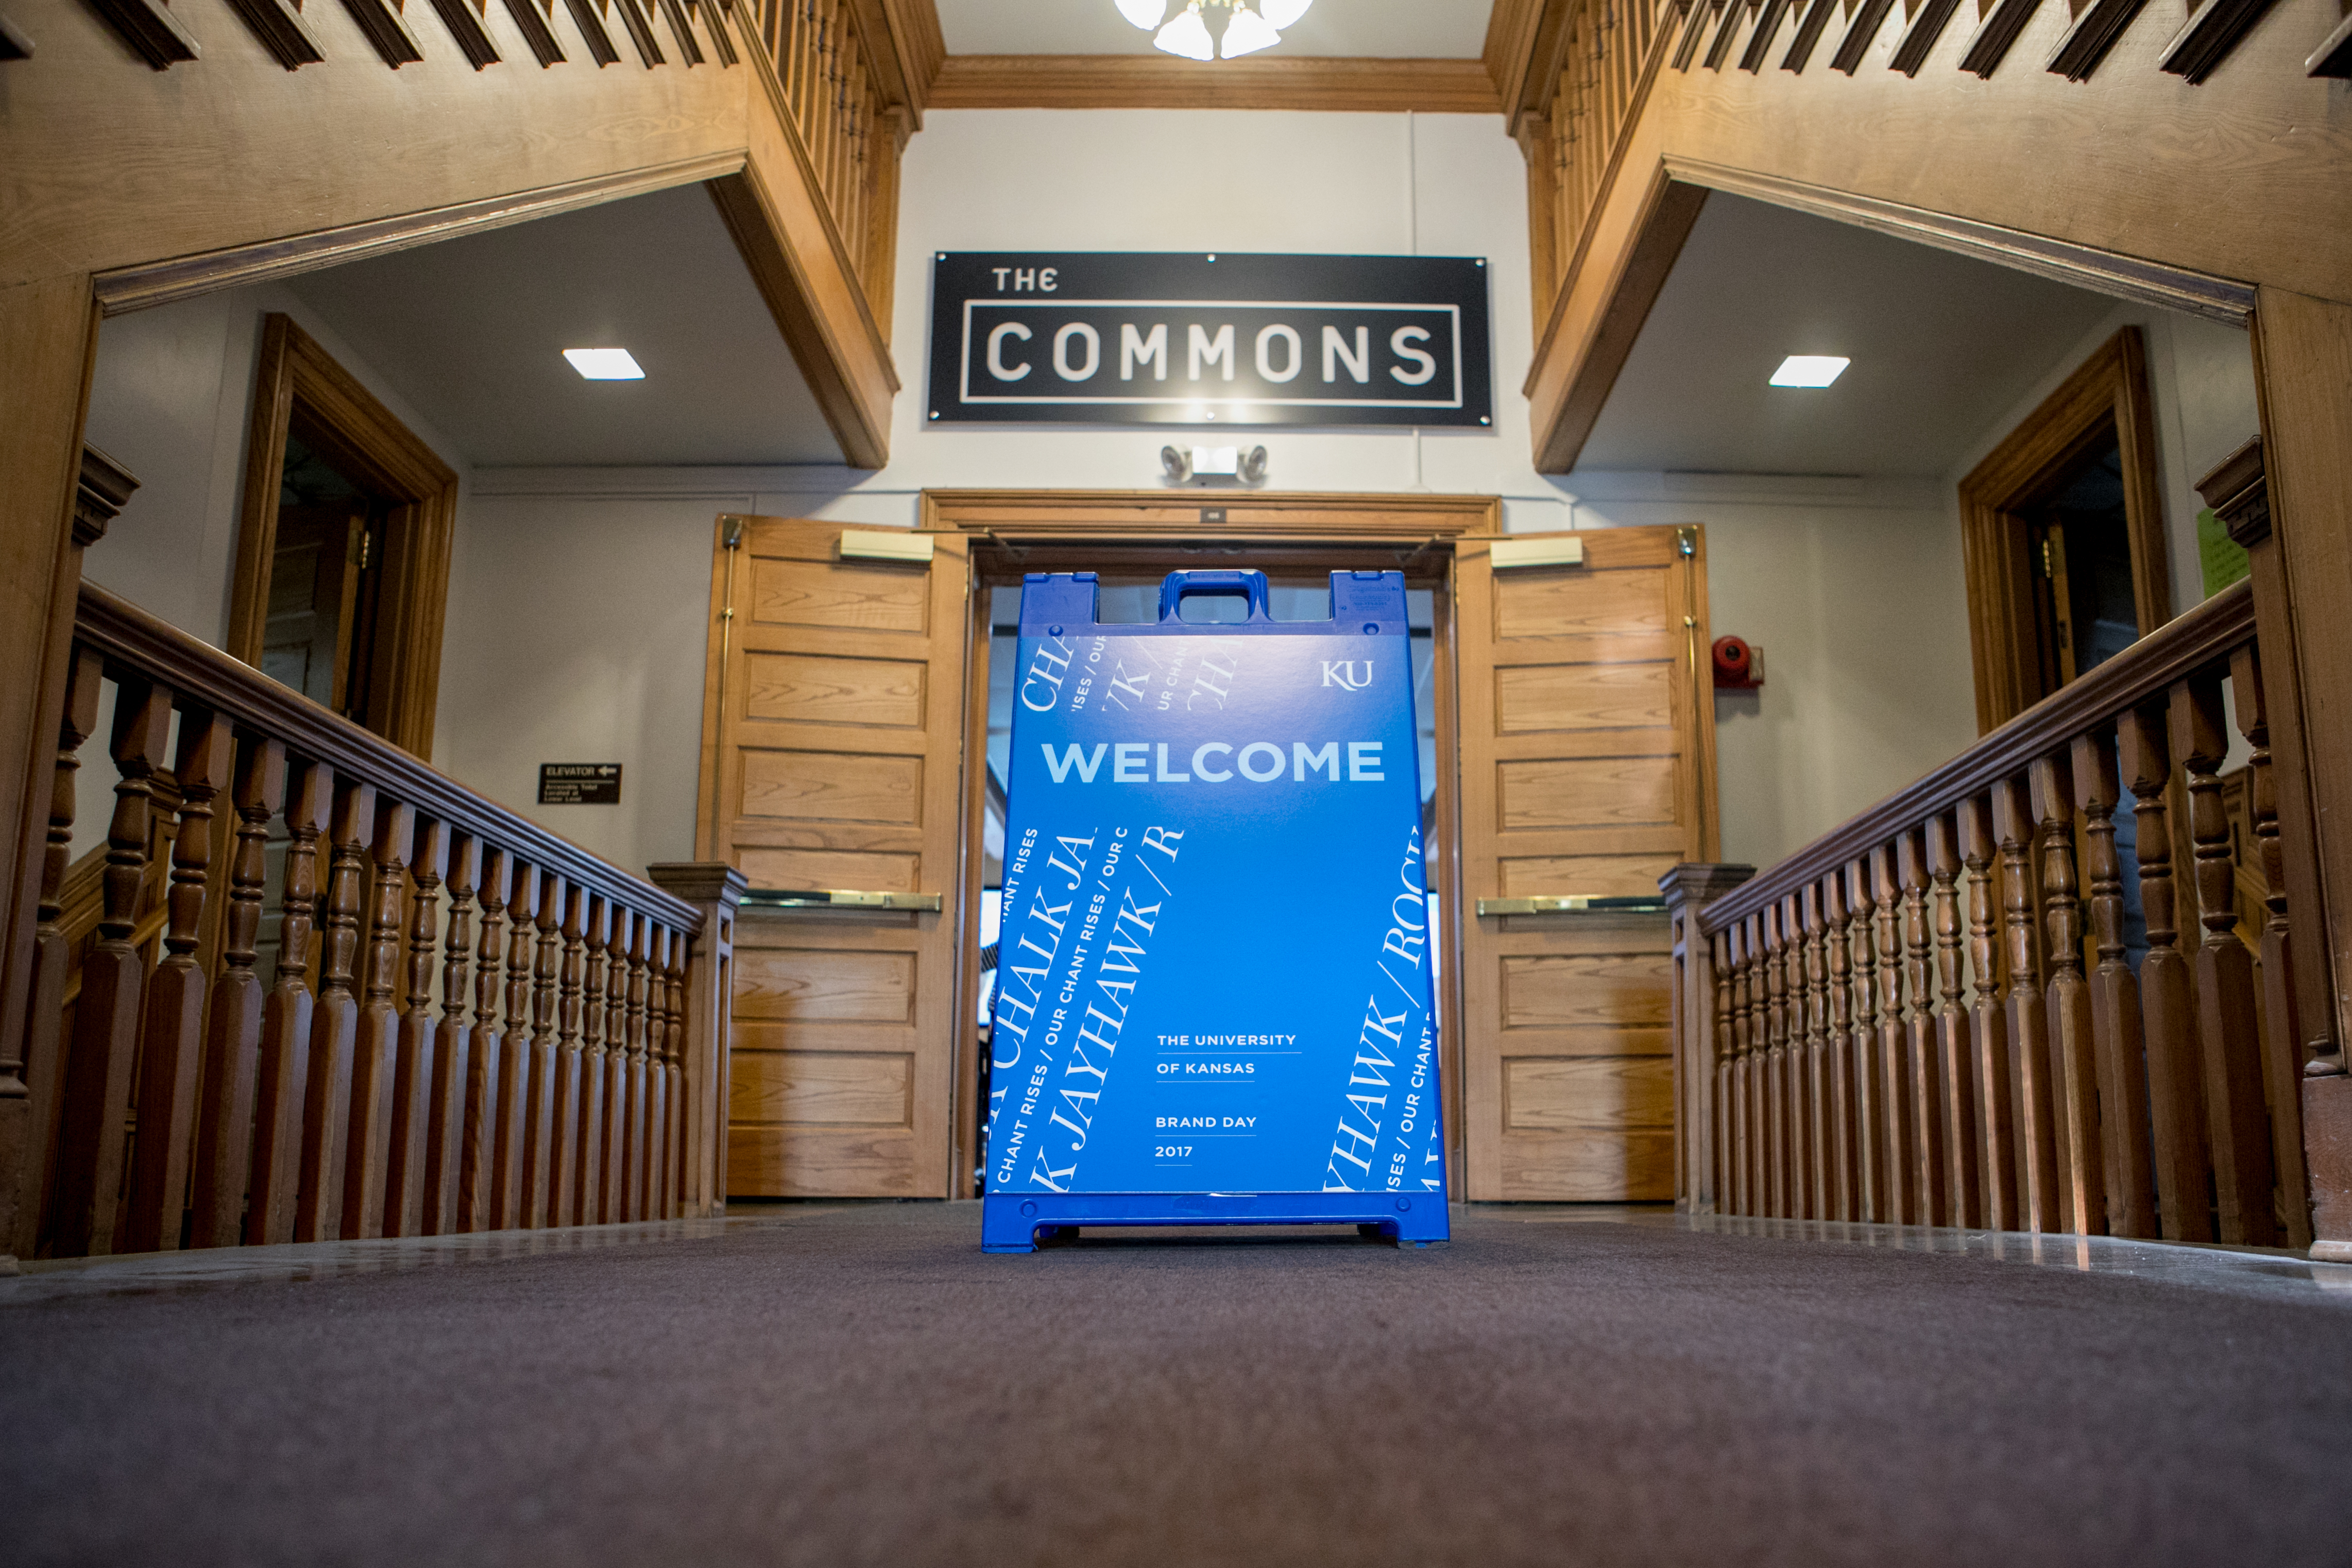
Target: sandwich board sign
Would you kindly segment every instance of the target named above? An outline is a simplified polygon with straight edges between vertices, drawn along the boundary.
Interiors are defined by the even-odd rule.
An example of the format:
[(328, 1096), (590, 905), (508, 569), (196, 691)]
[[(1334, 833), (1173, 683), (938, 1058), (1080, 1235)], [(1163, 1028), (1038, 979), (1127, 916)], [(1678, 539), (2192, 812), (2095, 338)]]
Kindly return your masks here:
[[(1274, 622), (1262, 572), (1172, 573), (1162, 584), (1156, 625), (1097, 625), (1096, 574), (1030, 574), (1022, 591), (997, 988), (992, 1028), (982, 1239), (986, 1251), (1027, 1252), (1039, 1237), (1086, 1225), (1356, 1223), (1412, 1245), (1448, 1237), (1406, 597), (1401, 573), (1333, 572), (1330, 622)], [(1182, 600), (1204, 593), (1247, 597), (1248, 620), (1202, 625), (1181, 617)]]

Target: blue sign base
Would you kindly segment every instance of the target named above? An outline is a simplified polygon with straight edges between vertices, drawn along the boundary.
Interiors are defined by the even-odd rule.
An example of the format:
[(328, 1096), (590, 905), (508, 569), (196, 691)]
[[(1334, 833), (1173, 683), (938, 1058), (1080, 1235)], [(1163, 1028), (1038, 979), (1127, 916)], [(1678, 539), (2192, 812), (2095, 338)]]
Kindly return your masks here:
[(1402, 1246), (1425, 1247), (1450, 1240), (1448, 1213), (1444, 1193), (1399, 1194), (1334, 1192), (1242, 1194), (989, 1194), (982, 1199), (982, 1250), (991, 1253), (1034, 1253), (1040, 1233), (1083, 1226), (1357, 1224)]

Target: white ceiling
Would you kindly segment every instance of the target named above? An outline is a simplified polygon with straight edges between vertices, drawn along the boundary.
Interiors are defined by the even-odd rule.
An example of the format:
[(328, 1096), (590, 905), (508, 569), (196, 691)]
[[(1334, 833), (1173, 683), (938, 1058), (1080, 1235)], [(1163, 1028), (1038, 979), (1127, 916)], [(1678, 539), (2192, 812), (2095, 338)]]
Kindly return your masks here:
[[(1654, 469), (1784, 474), (1942, 475), (2115, 307), (2108, 298), (1901, 239), (1718, 193), (1709, 197), (1579, 459), (1579, 469)], [(1853, 363), (1829, 389), (1770, 388), (1767, 380), (1786, 354), (1844, 355)]]
[[(1310, 11), (1283, 35), (1283, 42), (1260, 56), (1475, 58), (1482, 53), (1492, 0), (1317, 0)], [(937, 8), (950, 54), (1152, 54), (1151, 35), (1127, 24), (1110, 0), (938, 0)]]
[[(475, 467), (840, 463), (842, 456), (708, 194), (691, 184), (310, 274), (289, 285)], [(647, 373), (642, 381), (587, 383), (560, 357), (562, 348), (626, 347)]]

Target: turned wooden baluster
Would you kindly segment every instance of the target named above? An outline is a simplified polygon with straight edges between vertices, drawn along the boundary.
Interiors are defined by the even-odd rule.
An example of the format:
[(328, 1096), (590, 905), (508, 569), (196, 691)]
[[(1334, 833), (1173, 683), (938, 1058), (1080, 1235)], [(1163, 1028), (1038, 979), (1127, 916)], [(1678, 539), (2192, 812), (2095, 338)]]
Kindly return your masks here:
[(1829, 1020), (1827, 933), (1819, 885), (1808, 882), (1799, 898), (1804, 941), (1806, 1006), (1806, 1113), (1808, 1168), (1805, 1216), (1818, 1221), (1832, 1217), (1832, 1133), (1828, 1037)]
[(64, 1067), (52, 1235), (55, 1256), (79, 1256), (113, 1252), (121, 1188), (131, 1083), (139, 1039), (145, 971), (132, 941), (149, 858), (154, 774), (163, 763), (173, 698), (170, 689), (133, 679), (119, 680), (111, 750), (120, 774), (102, 878), (102, 910), (96, 943), (83, 958), (73, 1043)]
[(1723, 1144), (1726, 1172), (1720, 1189), (1726, 1213), (1748, 1215), (1747, 1119), (1746, 1115), (1747, 956), (1742, 922), (1735, 921), (1719, 934), (1726, 955), (1728, 999), (1724, 1026), (1729, 1042), (1723, 1064), (1725, 1135)]
[(2152, 1149), (2160, 1220), (2166, 1239), (2202, 1242), (2213, 1240), (2205, 1152), (2203, 1085), (2198, 1053), (2196, 1016), (2188, 961), (2179, 950), (2169, 815), (2165, 796), (2170, 775), (2167, 714), (2159, 702), (2120, 715), (2118, 728), (2119, 763), (2136, 801), (2136, 851), (2147, 945), (2139, 972)]
[(291, 1241), (296, 1228), (315, 1002), (309, 977), (318, 903), (317, 849), (334, 793), (334, 772), (323, 763), (304, 762), (294, 764), (284, 813), (289, 837), (281, 876), (278, 944), (272, 990), (265, 1000), (244, 1239), (254, 1246)]
[(1740, 967), (1738, 1090), (1740, 1124), (1742, 1215), (1759, 1217), (1765, 1211), (1765, 1144), (1761, 1107), (1763, 984), (1758, 918), (1752, 914), (1743, 918), (1735, 929)]
[(598, 1208), (601, 1223), (618, 1223), (625, 1217), (624, 1182), (626, 1162), (626, 1089), (628, 1042), (633, 1026), (630, 1014), (631, 966), (636, 945), (642, 942), (643, 918), (615, 905), (608, 987), (604, 1099), (600, 1141), (599, 1162), (603, 1189)]
[(1765, 936), (1765, 970), (1768, 998), (1766, 1106), (1769, 1160), (1766, 1213), (1775, 1218), (1790, 1216), (1794, 1152), (1790, 1114), (1791, 1070), (1790, 1002), (1787, 971), (1790, 937), (1779, 905), (1769, 905), (1762, 912)]
[(1926, 826), (1927, 855), (1933, 892), (1937, 1004), (1935, 1013), (1936, 1047), (1939, 1097), (1939, 1132), (1944, 1154), (1946, 1223), (1958, 1227), (1983, 1225), (1982, 1197), (1978, 1176), (1979, 1151), (1974, 1068), (1962, 978), (1964, 938), (1957, 882), (1961, 869), (1958, 826), (1952, 813), (1946, 812), (1930, 818)]
[(446, 885), (450, 901), (441, 971), (441, 1015), (435, 1045), (426, 1137), (422, 1234), (438, 1236), (461, 1230), (461, 1185), (468, 1164), (466, 1149), (472, 1077), (472, 1030), (465, 1012), (470, 999), (474, 933), (472, 927), (477, 886), (480, 879), (480, 842), (472, 834), (457, 833), (450, 840)]
[(1735, 1145), (1739, 1115), (1731, 1100), (1731, 1058), (1738, 1046), (1735, 1017), (1738, 1002), (1729, 931), (1719, 931), (1707, 940), (1715, 955), (1715, 1205), (1726, 1213), (1738, 1213), (1738, 1148)]
[(2105, 731), (2078, 737), (2071, 743), (2071, 765), (2075, 802), (2083, 816), (2091, 922), (2098, 960), (2088, 984), (2100, 1112), (2100, 1138), (2109, 1234), (2149, 1238), (2158, 1235), (2151, 1167), (2138, 984), (2128, 964), (2120, 865), (2112, 815), (2119, 798), (2115, 745)]
[(2252, 955), (2236, 933), (2235, 872), (2230, 820), (2217, 772), (2228, 754), (2223, 704), (2219, 674), (2202, 674), (2175, 685), (2171, 712), (2174, 745), (2186, 776), (2200, 918), (2204, 932), (2196, 958), (2196, 990), (2210, 1141), (2221, 1241), (2273, 1246), (2281, 1236), (2274, 1206), (2273, 1163)]
[[(284, 746), (278, 741), (256, 738), (246, 742), (235, 787), (236, 837), (230, 862), (228, 900), (222, 925), (223, 972), (212, 988), (198, 1110), (192, 1200), (191, 1246), (204, 1247), (236, 1245), (242, 1238), (256, 1122), (257, 1066), (264, 1022), (265, 993), (257, 972), (257, 946), (265, 900), (268, 826), (283, 803), (287, 773)], [(262, 1185), (254, 1184), (256, 1208), (263, 1202)]]
[(303, 1241), (337, 1239), (342, 1234), (360, 1009), (352, 986), (359, 944), (364, 864), (375, 807), (374, 786), (339, 780), (328, 837), (331, 847), (316, 1002), (313, 1011), (295, 1238)]
[(510, 931), (506, 970), (504, 1023), (499, 1057), (499, 1072), (491, 1223), (494, 1229), (523, 1228), (529, 1223), (523, 1205), (527, 1109), (533, 1067), (530, 1028), (530, 994), (539, 941), (537, 924), (542, 890), (541, 872), (519, 859), (513, 864), (513, 882), (508, 910)]
[(2033, 828), (2025, 781), (2011, 776), (1992, 788), (1996, 828), (2001, 847), (2007, 959), (2010, 982), (2007, 1018), (2011, 1055), (2012, 1116), (2015, 1133), (2025, 1158), (2020, 1215), (2028, 1230), (2052, 1232), (2063, 1229), (2050, 1073), (2049, 1018), (2042, 980), (2043, 963), (2038, 910), (2040, 892), (2032, 861)]
[(1943, 1133), (1946, 1098), (1935, 1005), (1934, 939), (1928, 905), (1930, 877), (1924, 828), (1916, 826), (1903, 831), (1895, 846), (1902, 900), (1901, 921), (1908, 1009), (1906, 1023), (1906, 1068), (1909, 1094), (1906, 1107), (1913, 1159), (1910, 1185), (1916, 1224), (1951, 1225), (1961, 1223), (1952, 1215), (1947, 1152)]
[(194, 710), (182, 712), (174, 772), (182, 797), (166, 892), (163, 955), (147, 982), (136, 1088), (136, 1126), (121, 1251), (144, 1252), (179, 1248), (183, 1238), (208, 982), (195, 957), (205, 920), (215, 797), (229, 784), (235, 749), (234, 727), (228, 717)]
[(1784, 974), (1786, 1063), (1783, 1088), (1787, 1164), (1781, 1198), (1783, 1213), (1788, 1218), (1806, 1218), (1811, 1153), (1808, 1142), (1807, 1103), (1809, 1100), (1805, 938), (1799, 901), (1793, 894), (1785, 896), (1776, 907), (1782, 941), (1782, 963)]
[(684, 1184), (683, 1069), (687, 1008), (687, 980), (690, 937), (684, 929), (672, 931), (667, 966), (667, 1031), (662, 1060), (663, 1079), (656, 1102), (661, 1109), (662, 1188), (658, 1217), (677, 1218)]
[(532, 1040), (523, 1145), (523, 1193), (520, 1225), (533, 1228), (548, 1226), (552, 1217), (553, 1145), (558, 1056), (555, 1013), (562, 952), (562, 925), (568, 888), (562, 877), (545, 872), (538, 920), (539, 942), (531, 992)]
[(345, 1238), (373, 1238), (383, 1235), (400, 1025), (394, 1000), (399, 978), (406, 862), (415, 829), (414, 808), (384, 798), (377, 803), (372, 847), (374, 870), (366, 886), (367, 934), (359, 972), (362, 994), (356, 1012), (341, 1232)]
[(412, 884), (404, 1011), (398, 1024), (383, 1228), (385, 1236), (405, 1237), (436, 1233), (427, 1221), (427, 1208), (437, 1208), (439, 1195), (426, 1184), (431, 1161), (429, 1147), (439, 1027), (431, 1011), (433, 976), (438, 945), (439, 892), (448, 857), (448, 833), (444, 824), (431, 819), (416, 821), (409, 868)]
[(1875, 902), (1867, 858), (1850, 863), (1844, 871), (1852, 940), (1860, 948), (1852, 971), (1853, 1035), (1846, 1049), (1853, 1067), (1858, 1208), (1862, 1220), (1885, 1223), (1889, 1218), (1882, 1111), (1885, 1096), (1882, 1063), (1877, 1048), (1877, 971), (1874, 937)]
[(665, 1056), (666, 1138), (664, 1218), (681, 1217), (685, 1181), (684, 1068), (688, 1009), (688, 980), (691, 937), (685, 930), (674, 931), (668, 970), (668, 1026)]
[(1967, 878), (1967, 916), (1972, 990), (1969, 1016), (1981, 1223), (1993, 1229), (2012, 1230), (2019, 1227), (2022, 1164), (2015, 1131), (2007, 1022), (2000, 990), (2000, 933), (1996, 916), (1992, 869), (1998, 851), (1990, 795), (1979, 794), (1960, 803), (1957, 812)]
[(1895, 1224), (1922, 1224), (1916, 1177), (1916, 1133), (1910, 1123), (1912, 1092), (1904, 1012), (1901, 886), (1894, 847), (1882, 845), (1870, 851), (1870, 872), (1874, 891), (1878, 1013), (1876, 1041), (1880, 1068), (1882, 1150), (1885, 1219)]
[(2311, 1244), (2302, 1117), (2303, 1026), (2295, 991), (2282, 843), (2277, 815), (2277, 786), (2272, 765), (2267, 712), (2258, 645), (2249, 642), (2231, 654), (2231, 687), (2237, 722), (2250, 747), (2248, 797), (2252, 854), (2264, 877), (2266, 918), (2261, 940), (2263, 1064), (2272, 1118), (2272, 1141), (2285, 1219), (2286, 1245), (2300, 1248)]
[(0, 1182), (14, 1183), (13, 1189), (0, 1193), (0, 1250), (26, 1258), (36, 1254), (49, 1207), (65, 1049), (64, 1016), (72, 948), (63, 927), (62, 889), (70, 859), (77, 810), (76, 784), (80, 750), (95, 728), (102, 691), (103, 660), (97, 653), (78, 647), (71, 658), (54, 767), (37, 910), (34, 963), (21, 1070), (27, 1104), (27, 1127), (18, 1169), (0, 1169)]
[(572, 1200), (576, 1224), (603, 1224), (603, 1135), (607, 1066), (604, 1035), (609, 998), (607, 993), (612, 907), (602, 894), (590, 898), (583, 934), (585, 959), (581, 1037), (582, 1063), (577, 1116), (571, 1135), (578, 1152), (576, 1184)]
[(632, 1210), (629, 1173), (635, 1153), (631, 1133), (635, 1120), (631, 1100), (633, 1060), (642, 1040), (645, 1024), (646, 963), (651, 924), (644, 915), (632, 912), (628, 916), (627, 973), (624, 989), (623, 1027), (613, 1052), (607, 1105), (606, 1176), (608, 1190), (606, 1211), (609, 1222), (621, 1223), (640, 1217)]
[(669, 973), (679, 934), (665, 925), (649, 961), (645, 1103), (646, 1151), (641, 1213), (648, 1219), (667, 1218), (661, 1207), (664, 1163), (666, 1159), (667, 1086), (665, 1056), (671, 1018)]
[(650, 1069), (654, 1041), (663, 1029), (667, 928), (649, 920), (643, 1028), (631, 1046), (629, 1110), (628, 1208), (632, 1218), (641, 1220), (652, 1217), (648, 1203), (649, 1178), (652, 1173)]
[(2032, 795), (2041, 835), (2043, 912), (2050, 971), (2047, 988), (2054, 1142), (2063, 1224), (2076, 1234), (2099, 1234), (2105, 1230), (2105, 1163), (2099, 1112), (2093, 1011), (2083, 967), (2084, 931), (2075, 855), (2071, 768), (2065, 757), (2053, 754), (2032, 764)]
[(499, 1011), (509, 865), (506, 851), (485, 843), (480, 880), (481, 929), (476, 965), (459, 1178), (458, 1228), (467, 1234), (497, 1228), (500, 1209), (500, 1140), (506, 1121), (501, 1107), (504, 1075), (503, 1033)]
[(581, 1042), (583, 1027), (585, 933), (589, 897), (584, 888), (570, 887), (562, 923), (562, 946), (557, 1003), (558, 1041), (553, 1058), (552, 1131), (548, 1224), (563, 1227), (578, 1223), (577, 1188), (580, 1161), (579, 1118), (583, 1093)]
[(1856, 1172), (1855, 1094), (1853, 1069), (1852, 929), (1848, 913), (1844, 873), (1835, 870), (1822, 879), (1821, 893), (1827, 929), (1826, 952), (1830, 1010), (1825, 1047), (1828, 1056), (1830, 1137), (1832, 1173), (1832, 1217), (1841, 1221), (1854, 1221), (1861, 1214)]

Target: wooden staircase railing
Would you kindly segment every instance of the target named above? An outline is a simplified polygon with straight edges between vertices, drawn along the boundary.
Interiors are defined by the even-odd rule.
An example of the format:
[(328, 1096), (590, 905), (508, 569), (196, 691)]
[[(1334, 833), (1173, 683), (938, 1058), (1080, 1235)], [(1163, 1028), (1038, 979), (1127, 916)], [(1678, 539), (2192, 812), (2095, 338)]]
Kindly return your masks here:
[[(711, 1214), (721, 1206), (729, 1012), (723, 1002), (740, 877), (726, 867), (656, 866), (652, 886), (556, 837), (305, 698), (95, 585), (82, 585), (58, 743), (23, 1079), (30, 1113), (5, 1165), (20, 1182), (6, 1251), (49, 1256), (594, 1224)], [(109, 750), (117, 770), (97, 934), (74, 973), (61, 903), (78, 809), (75, 777), (100, 709), (102, 680), (116, 688)], [(159, 802), (174, 814), (159, 953), (136, 940), (159, 884), (149, 873)], [(275, 915), (274, 965), (261, 969), (265, 917)]]
[[(1685, 1197), (1722, 1214), (2306, 1246), (2312, 1237), (2299, 1106), (2305, 1056), (2291, 967), (2295, 939), (2283, 861), (2253, 584), (2241, 582), (1998, 729), (1933, 774), (1749, 880), (1744, 868), (1681, 867), (1666, 879), (1681, 969), (1674, 1020), (1686, 1130)], [(2239, 936), (2231, 831), (2221, 780), (2231, 709), (2250, 754), (2251, 835), (2268, 882), (2259, 963)], [(2127, 963), (2126, 877), (2145, 913), (2146, 957)], [(2116, 813), (2126, 805), (2136, 818), (2137, 871), (2118, 854)], [(2188, 864), (2175, 858), (2184, 805)]]

